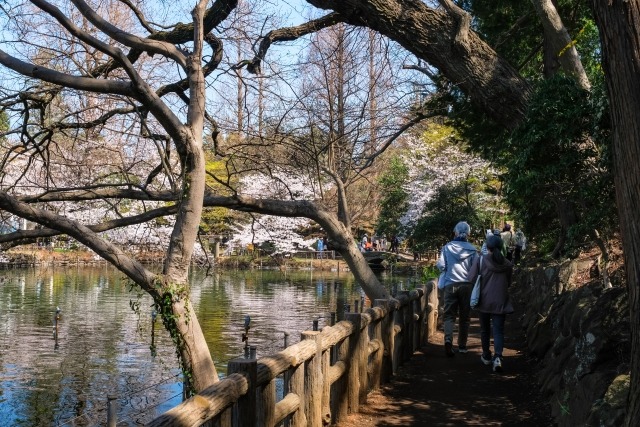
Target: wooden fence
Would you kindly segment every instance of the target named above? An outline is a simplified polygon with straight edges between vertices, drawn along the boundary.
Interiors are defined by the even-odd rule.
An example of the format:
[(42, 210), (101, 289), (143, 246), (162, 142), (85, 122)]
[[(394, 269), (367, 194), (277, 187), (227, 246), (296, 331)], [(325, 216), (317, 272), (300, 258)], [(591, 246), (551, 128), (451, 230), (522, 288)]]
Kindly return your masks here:
[[(219, 382), (156, 418), (147, 427), (174, 426), (267, 427), (281, 425), (288, 427), (321, 427), (344, 420), (347, 414), (358, 412), (360, 405), (366, 403), (368, 393), (379, 388), (381, 384), (390, 381), (399, 366), (411, 357), (415, 350), (422, 346), (435, 331), (438, 304), (436, 282), (432, 281), (416, 290), (399, 292), (395, 300), (376, 300), (373, 307), (361, 313), (347, 313), (346, 319), (319, 331), (307, 331), (302, 333), (301, 341), (275, 354), (259, 358), (237, 358), (228, 363), (228, 375)], [(284, 383), (279, 401), (276, 391), (277, 378)]]

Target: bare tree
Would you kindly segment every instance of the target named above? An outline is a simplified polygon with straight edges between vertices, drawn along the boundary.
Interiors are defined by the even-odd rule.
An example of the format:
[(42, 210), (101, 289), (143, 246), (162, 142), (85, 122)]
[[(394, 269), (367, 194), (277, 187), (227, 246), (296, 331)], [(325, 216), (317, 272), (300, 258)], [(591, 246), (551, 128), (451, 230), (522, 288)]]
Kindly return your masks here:
[[(103, 18), (98, 9), (80, 0), (72, 0), (73, 7), (64, 11), (43, 0), (31, 1), (42, 13), (27, 6), (4, 12), (16, 23), (15, 30), (28, 32), (29, 26), (22, 26), (21, 13), (34, 14), (55, 31), (72, 49), (60, 49), (43, 34), (27, 33), (24, 54), (33, 54), (32, 45), (47, 54), (45, 64), (29, 63), (29, 56), (17, 57), (20, 52), (11, 41), (4, 40), (0, 61), (3, 66), (28, 78), (23, 85), (18, 81), (9, 88), (3, 103), (6, 111), (14, 111), (20, 136), (5, 153), (5, 162), (18, 164), (17, 153), (24, 169), (18, 180), (27, 179), (30, 165), (38, 164), (43, 168), (50, 168), (49, 154), (55, 149), (72, 154), (75, 147), (62, 145), (77, 143), (76, 135), (83, 135), (86, 140), (96, 139), (115, 119), (117, 127), (125, 124), (141, 138), (135, 141), (163, 142), (170, 138), (177, 153), (177, 171), (170, 170), (169, 151), (161, 151), (159, 165), (141, 182), (152, 184), (163, 170), (180, 184), (162, 196), (148, 186), (121, 176), (99, 177), (74, 188), (57, 185), (50, 179), (46, 187), (15, 192), (16, 185), (0, 193), (0, 208), (40, 224), (45, 228), (13, 237), (24, 239), (57, 231), (73, 237), (113, 264), (152, 296), (166, 327), (176, 343), (187, 386), (194, 390), (201, 390), (218, 381), (217, 373), (189, 299), (188, 272), (200, 220), (205, 189), (205, 160), (203, 146), (205, 119), (205, 77), (217, 66), (219, 43), (210, 33), (212, 28), (226, 17), (236, 2), (220, 1), (207, 10), (208, 1), (200, 0), (192, 10), (192, 23), (173, 26), (170, 31), (157, 31), (143, 18), (142, 11), (127, 1), (129, 15), (138, 17), (137, 27), (151, 34), (141, 37)], [(89, 200), (113, 196), (125, 192), (137, 193), (134, 199), (161, 200), (156, 196), (175, 202), (175, 224), (169, 243), (162, 274), (154, 274), (118, 247), (98, 235), (107, 225), (81, 223), (67, 218), (40, 206), (48, 202)], [(96, 99), (91, 114), (83, 114), (83, 108), (91, 108), (87, 103), (67, 104), (69, 114), (54, 104), (67, 90), (106, 95), (112, 101), (105, 105), (102, 96)], [(172, 62), (181, 71), (165, 74), (164, 84), (153, 86), (162, 80), (160, 75), (147, 74), (149, 66), (159, 66), (165, 62)], [(181, 98), (186, 106), (182, 114), (174, 112), (174, 102)], [(130, 146), (123, 149), (133, 167), (136, 163)], [(206, 46), (211, 52), (208, 62), (202, 62)], [(146, 218), (162, 215), (161, 210), (145, 214)], [(131, 216), (119, 224), (136, 223)], [(87, 54), (95, 63), (87, 67)], [(162, 136), (154, 133), (158, 127), (164, 131)], [(141, 61), (143, 55), (156, 61)], [(172, 180), (167, 177), (157, 188)], [(83, 26), (75, 24), (79, 15)], [(181, 44), (190, 42), (188, 50)]]

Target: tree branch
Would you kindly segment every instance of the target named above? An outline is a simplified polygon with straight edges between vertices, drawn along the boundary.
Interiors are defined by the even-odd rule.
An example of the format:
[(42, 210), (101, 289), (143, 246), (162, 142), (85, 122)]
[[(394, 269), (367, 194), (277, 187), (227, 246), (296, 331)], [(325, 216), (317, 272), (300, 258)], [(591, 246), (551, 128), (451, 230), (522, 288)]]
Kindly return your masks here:
[(25, 76), (31, 77), (65, 87), (99, 93), (116, 94), (136, 98), (136, 94), (129, 82), (119, 81), (99, 80), (91, 78), (74, 76), (56, 71), (45, 67), (39, 66), (22, 61), (9, 55), (4, 51), (0, 49), (0, 64)]
[[(147, 211), (141, 214), (124, 218), (120, 218), (93, 225), (86, 226), (94, 232), (98, 233), (114, 229), (147, 222), (156, 218), (175, 214), (177, 211), (177, 205), (171, 205)], [(0, 234), (0, 243), (5, 250), (10, 247), (13, 247), (25, 244), (34, 243), (38, 238), (53, 237), (64, 233), (56, 229), (45, 228), (30, 230), (18, 230), (14, 232), (6, 234)]]
[(454, 45), (466, 51), (469, 45), (469, 33), (471, 18), (469, 14), (458, 6), (451, 0), (439, 0), (439, 2), (450, 15), (454, 18), (458, 25), (458, 26), (454, 40)]
[[(105, 20), (98, 14), (86, 3), (82, 0), (70, 0), (78, 9), (82, 15), (100, 30), (116, 41), (126, 46), (146, 52), (152, 55), (157, 53), (173, 60), (184, 68), (186, 68), (186, 58), (184, 54), (172, 44), (165, 42), (137, 36), (126, 32)], [(41, 2), (44, 0), (33, 0)]]
[(42, 209), (37, 208), (8, 195), (0, 191), (0, 208), (26, 219), (40, 224), (47, 227), (56, 229), (72, 237), (91, 249), (103, 258), (110, 262), (151, 295), (157, 297), (158, 290), (153, 286), (156, 275), (147, 270), (143, 265), (126, 254), (115, 245), (101, 238), (87, 226)]
[(275, 42), (288, 41), (293, 41), (305, 35), (319, 31), (321, 29), (332, 26), (342, 21), (339, 13), (333, 12), (321, 18), (307, 22), (298, 26), (283, 28), (271, 31), (263, 38), (260, 44), (258, 52), (254, 59), (246, 63), (248, 71), (253, 74), (260, 74), (261, 70), (261, 61), (263, 61), (270, 46)]

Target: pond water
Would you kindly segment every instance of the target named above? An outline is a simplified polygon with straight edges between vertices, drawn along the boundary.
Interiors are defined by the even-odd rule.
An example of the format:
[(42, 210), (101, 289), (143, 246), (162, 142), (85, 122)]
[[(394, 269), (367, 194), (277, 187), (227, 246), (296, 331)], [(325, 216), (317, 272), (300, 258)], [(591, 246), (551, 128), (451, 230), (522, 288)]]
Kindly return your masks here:
[[(108, 395), (112, 396), (117, 406), (118, 426), (136, 426), (149, 421), (182, 401), (182, 381), (173, 345), (160, 320), (153, 324), (151, 298), (141, 293), (121, 273), (111, 267), (92, 268), (0, 270), (0, 426), (85, 426), (106, 425)], [(312, 329), (314, 320), (318, 320), (320, 328), (330, 323), (330, 312), (344, 313), (345, 305), (361, 299), (363, 293), (351, 274), (310, 271), (290, 272), (254, 270), (216, 272), (207, 276), (199, 270), (192, 273), (192, 301), (219, 373), (224, 376), (228, 360), (243, 355), (244, 316), (251, 316), (249, 343), (257, 347), (258, 357), (277, 352), (283, 348), (285, 332), (289, 334), (289, 344), (298, 343), (301, 331)], [(406, 288), (416, 284), (420, 279), (382, 273), (380, 277), (388, 288), (402, 282)], [(61, 311), (56, 329), (54, 325), (57, 308)]]

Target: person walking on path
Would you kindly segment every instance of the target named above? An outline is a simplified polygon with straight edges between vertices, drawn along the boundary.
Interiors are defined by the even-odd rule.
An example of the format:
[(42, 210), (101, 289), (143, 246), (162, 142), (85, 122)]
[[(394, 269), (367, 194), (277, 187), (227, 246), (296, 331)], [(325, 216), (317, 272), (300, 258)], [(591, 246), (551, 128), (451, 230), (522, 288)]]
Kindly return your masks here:
[(526, 247), (526, 237), (521, 229), (517, 229), (514, 239), (515, 239), (514, 261), (514, 265), (518, 265), (523, 251)]
[(495, 229), (492, 231), (491, 229), (487, 229), (485, 239), (481, 247), (481, 254), (483, 255), (487, 255), (488, 253), (486, 246), (487, 239), (492, 235), (500, 236), (500, 231), (499, 229)]
[(397, 253), (398, 253), (399, 249), (399, 240), (397, 236), (397, 235), (394, 234), (392, 237), (391, 243), (390, 252)]
[(506, 257), (509, 261), (513, 261), (513, 255), (515, 244), (515, 240), (514, 235), (511, 229), (511, 225), (507, 223), (504, 226), (502, 232), (500, 236), (503, 242), (503, 250), (502, 248), (503, 253), (506, 253)]
[(444, 340), (445, 352), (448, 357), (454, 356), (453, 343), (453, 332), (456, 316), (459, 315), (458, 342), (458, 352), (467, 354), (467, 341), (470, 322), (470, 302), (471, 284), (469, 272), (477, 256), (477, 248), (467, 240), (470, 233), (470, 227), (467, 222), (461, 221), (454, 228), (454, 239), (444, 245), (436, 265), (442, 273), (438, 286), (444, 290)]
[[(487, 237), (487, 248), (488, 254), (482, 256), (482, 262), (481, 267), (478, 259), (471, 268), (470, 277), (475, 281), (478, 275), (481, 274), (481, 286), (480, 301), (477, 307), (480, 322), (482, 351), (481, 360), (485, 365), (493, 364), (493, 372), (501, 372), (503, 367), (504, 328), (506, 315), (513, 313), (514, 309), (509, 297), (508, 290), (512, 280), (513, 264), (502, 255), (502, 248), (504, 243), (500, 237), (494, 235)], [(491, 333), (493, 332), (494, 353), (493, 360), (490, 348)]]

